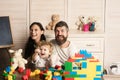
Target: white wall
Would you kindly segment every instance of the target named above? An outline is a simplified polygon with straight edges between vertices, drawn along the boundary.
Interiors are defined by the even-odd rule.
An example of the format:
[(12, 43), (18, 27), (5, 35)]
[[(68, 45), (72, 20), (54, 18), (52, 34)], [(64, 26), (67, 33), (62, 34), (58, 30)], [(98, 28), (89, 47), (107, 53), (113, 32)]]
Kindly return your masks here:
[(120, 3), (119, 5), (120, 1), (120, 0), (106, 0), (106, 13), (105, 28), (105, 55), (104, 59), (105, 63), (105, 67), (109, 67), (109, 65), (110, 65), (114, 62), (120, 62)]
[(104, 0), (89, 0), (91, 1), (85, 0), (59, 0), (60, 1), (56, 0), (51, 0), (50, 2), (47, 0), (30, 0), (30, 23), (32, 23), (34, 21), (40, 21), (44, 26), (45, 27), (51, 20), (51, 15), (54, 14), (59, 14), (60, 16), (60, 20), (64, 20), (69, 23), (68, 24), (71, 30), (72, 29), (77, 29), (77, 26), (75, 24), (78, 19), (78, 16), (86, 16), (84, 17), (92, 16), (97, 17), (97, 24), (98, 22), (97, 30), (102, 32), (104, 32)]
[(26, 0), (1, 0), (0, 3), (0, 16), (9, 16), (10, 18), (11, 27), (12, 33), (13, 38), (14, 46), (13, 48), (17, 49), (19, 48), (23, 48), (25, 43), (26, 43), (27, 37), (27, 4), (28, 4)]

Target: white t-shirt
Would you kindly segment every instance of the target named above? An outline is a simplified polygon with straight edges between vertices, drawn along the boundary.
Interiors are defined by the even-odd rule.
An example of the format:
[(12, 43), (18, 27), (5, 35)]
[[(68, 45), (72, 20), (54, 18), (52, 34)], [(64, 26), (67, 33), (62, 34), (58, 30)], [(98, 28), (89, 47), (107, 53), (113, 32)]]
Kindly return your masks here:
[(53, 52), (58, 55), (58, 56), (60, 60), (59, 60), (61, 65), (65, 63), (64, 62), (68, 60), (70, 58), (74, 56), (76, 52), (77, 53), (78, 52), (76, 48), (76, 46), (74, 46), (74, 45), (71, 41), (68, 47), (66, 48), (60, 48), (56, 42), (54, 38), (53, 40), (50, 41), (53, 43), (54, 47)]

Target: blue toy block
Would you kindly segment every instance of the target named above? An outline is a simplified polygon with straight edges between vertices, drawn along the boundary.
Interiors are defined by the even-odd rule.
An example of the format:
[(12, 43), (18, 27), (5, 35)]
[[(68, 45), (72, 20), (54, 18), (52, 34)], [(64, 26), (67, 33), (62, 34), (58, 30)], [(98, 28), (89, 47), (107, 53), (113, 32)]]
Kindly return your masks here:
[(87, 63), (86, 62), (82, 62), (82, 68), (87, 68)]
[(101, 71), (102, 67), (101, 69), (101, 65), (97, 65), (96, 67), (96, 71)]
[(81, 59), (76, 59), (75, 62), (79, 62), (87, 59), (83, 58)]
[(78, 67), (73, 67), (73, 70), (78, 70)]
[(88, 76), (85, 74), (80, 74), (80, 78), (86, 78)]
[(75, 62), (80, 62), (81, 59), (76, 59)]
[(86, 57), (84, 58), (91, 58), (92, 56), (92, 54), (87, 52), (87, 50), (80, 50), (80, 54), (82, 54)]
[(77, 72), (73, 71), (75, 72), (70, 72), (70, 74), (73, 74), (71, 75), (76, 74), (77, 74)]
[(103, 80), (100, 78), (94, 78), (94, 80)]
[(96, 74), (96, 76), (102, 76), (102, 74)]
[(73, 67), (73, 70), (81, 70), (81, 67)]
[(5, 70), (7, 71), (5, 72), (10, 72), (11, 71), (10, 66), (7, 66)]
[(54, 76), (53, 75), (52, 80), (62, 80), (62, 77), (60, 76)]

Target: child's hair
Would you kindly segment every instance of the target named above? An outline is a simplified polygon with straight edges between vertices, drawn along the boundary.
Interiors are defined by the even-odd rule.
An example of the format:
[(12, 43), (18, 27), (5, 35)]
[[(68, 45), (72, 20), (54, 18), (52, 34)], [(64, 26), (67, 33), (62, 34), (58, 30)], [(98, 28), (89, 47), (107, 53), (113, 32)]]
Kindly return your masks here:
[(41, 41), (37, 44), (37, 48), (41, 48), (40, 47), (45, 45), (49, 46), (50, 53), (52, 53), (53, 49), (53, 44), (50, 42), (45, 41)]

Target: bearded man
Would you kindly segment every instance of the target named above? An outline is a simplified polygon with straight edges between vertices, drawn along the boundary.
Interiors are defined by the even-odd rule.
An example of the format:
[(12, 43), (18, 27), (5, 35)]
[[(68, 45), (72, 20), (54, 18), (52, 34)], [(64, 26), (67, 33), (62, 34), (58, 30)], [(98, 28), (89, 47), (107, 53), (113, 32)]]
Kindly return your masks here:
[(58, 55), (60, 63), (61, 64), (57, 64), (60, 65), (64, 64), (65, 60), (66, 62), (67, 60), (75, 55), (76, 52), (77, 54), (77, 49), (76, 48), (71, 41), (68, 40), (69, 28), (66, 22), (65, 21), (62, 21), (58, 22), (55, 26), (54, 31), (55, 35), (55, 39), (51, 40), (51, 42), (52, 42), (54, 47), (53, 48), (53, 53)]

